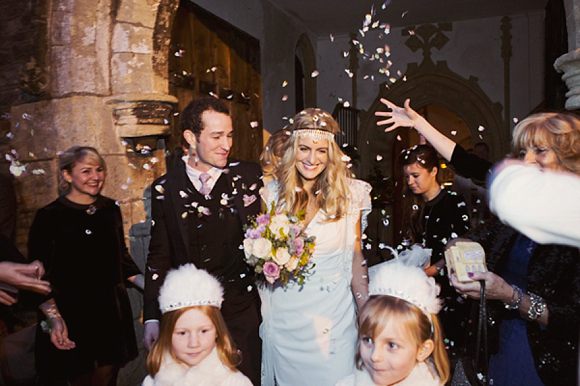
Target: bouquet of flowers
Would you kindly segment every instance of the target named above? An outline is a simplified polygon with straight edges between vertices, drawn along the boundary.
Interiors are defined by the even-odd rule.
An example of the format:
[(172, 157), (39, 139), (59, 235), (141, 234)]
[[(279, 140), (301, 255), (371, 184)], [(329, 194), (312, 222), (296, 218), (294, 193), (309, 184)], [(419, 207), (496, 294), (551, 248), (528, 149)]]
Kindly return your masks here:
[(259, 215), (252, 221), (252, 225), (246, 227), (245, 238), (243, 244), (246, 260), (263, 279), (272, 284), (279, 279), (285, 286), (291, 278), (297, 280), (299, 285), (303, 284), (305, 276), (314, 265), (310, 263), (316, 240), (314, 236), (309, 237), (304, 233), (301, 224), (304, 218), (304, 212), (299, 213), (295, 216), (280, 212), (276, 212), (273, 204), (270, 212)]

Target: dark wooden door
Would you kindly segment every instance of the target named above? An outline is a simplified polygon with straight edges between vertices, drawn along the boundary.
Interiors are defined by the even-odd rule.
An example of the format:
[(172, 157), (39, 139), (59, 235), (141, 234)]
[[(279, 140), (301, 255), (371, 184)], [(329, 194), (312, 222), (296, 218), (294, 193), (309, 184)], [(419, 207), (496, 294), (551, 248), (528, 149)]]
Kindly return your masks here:
[[(178, 98), (177, 111), (181, 111), (193, 98), (215, 96), (224, 101), (230, 109), (234, 127), (234, 137), (231, 157), (257, 162), (263, 147), (262, 130), (260, 54), (259, 41), (189, 1), (181, 1), (173, 23), (169, 57), (170, 93)], [(179, 126), (179, 114), (174, 119), (173, 131), (167, 146), (170, 151), (182, 145), (181, 132)]]

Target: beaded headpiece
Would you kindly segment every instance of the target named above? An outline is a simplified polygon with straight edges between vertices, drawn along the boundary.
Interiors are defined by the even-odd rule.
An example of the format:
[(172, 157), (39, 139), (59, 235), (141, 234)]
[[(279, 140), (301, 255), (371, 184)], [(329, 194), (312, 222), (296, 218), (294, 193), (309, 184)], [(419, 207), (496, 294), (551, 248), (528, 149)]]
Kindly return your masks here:
[(369, 272), (369, 295), (386, 295), (396, 297), (406, 301), (417, 307), (430, 318), (431, 314), (437, 314), (441, 308), (442, 304), (438, 296), (441, 288), (436, 284), (435, 279), (426, 275), (422, 268), (404, 263), (402, 259), (396, 258), (375, 266)]
[(169, 271), (160, 290), (159, 301), (160, 309), (163, 314), (167, 312), (187, 307), (208, 305), (220, 308), (223, 300), (223, 288), (216, 278), (209, 274), (207, 271), (198, 269), (192, 264), (186, 264), (176, 269)]
[(292, 132), (293, 139), (299, 138), (308, 137), (315, 141), (326, 140), (330, 142), (334, 140), (334, 134), (328, 131), (317, 129), (297, 129)]
[(334, 136), (333, 131), (338, 131), (338, 126), (332, 115), (322, 109), (316, 108), (308, 108), (301, 111), (293, 118), (292, 123), (294, 129), (292, 133), (292, 137), (294, 140), (298, 138), (308, 137), (316, 141), (321, 140), (334, 141)]

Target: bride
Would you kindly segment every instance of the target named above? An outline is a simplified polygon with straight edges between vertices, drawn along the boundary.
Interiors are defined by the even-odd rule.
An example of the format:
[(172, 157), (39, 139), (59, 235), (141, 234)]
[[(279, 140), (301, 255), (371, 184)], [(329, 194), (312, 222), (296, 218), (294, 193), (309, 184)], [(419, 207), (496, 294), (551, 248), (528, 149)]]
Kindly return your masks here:
[(357, 335), (355, 320), (355, 310), (363, 305), (367, 298), (368, 290), (367, 266), (361, 250), (361, 234), (371, 207), (369, 183), (353, 179), (343, 159), (344, 155), (333, 138), (339, 130), (337, 122), (326, 111), (309, 108), (295, 115), (290, 136), (286, 143), (277, 176), (278, 180), (268, 183), (261, 194), (269, 209), (274, 202), (277, 209), (295, 213), (306, 211), (305, 223), (307, 235), (317, 237), (312, 262), (316, 265), (301, 286), (291, 280), (286, 287), (277, 282), (261, 289), (263, 322), (260, 329), (263, 345), (262, 386), (309, 385), (334, 385), (339, 379), (353, 372)]

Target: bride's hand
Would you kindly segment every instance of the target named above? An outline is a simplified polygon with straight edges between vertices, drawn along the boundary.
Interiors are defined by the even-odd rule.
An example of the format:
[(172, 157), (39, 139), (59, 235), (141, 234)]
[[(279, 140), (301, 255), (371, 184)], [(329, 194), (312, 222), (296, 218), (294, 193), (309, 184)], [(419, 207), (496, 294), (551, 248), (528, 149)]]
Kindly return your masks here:
[(389, 132), (399, 127), (414, 127), (416, 120), (421, 116), (410, 107), (410, 99), (406, 99), (404, 107), (400, 107), (389, 101), (381, 97), (380, 102), (386, 105), (392, 111), (376, 111), (374, 116), (387, 117), (387, 119), (376, 122), (378, 126), (393, 124), (384, 130)]

